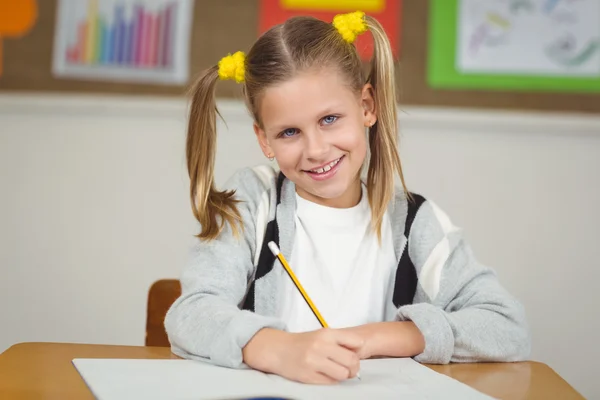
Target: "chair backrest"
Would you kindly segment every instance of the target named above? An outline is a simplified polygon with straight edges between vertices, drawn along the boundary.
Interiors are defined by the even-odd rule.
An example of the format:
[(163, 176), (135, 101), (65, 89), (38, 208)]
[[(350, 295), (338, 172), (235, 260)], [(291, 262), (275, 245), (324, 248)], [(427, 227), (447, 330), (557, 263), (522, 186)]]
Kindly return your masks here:
[(181, 294), (181, 286), (179, 280), (173, 279), (163, 279), (155, 282), (151, 287), (148, 294), (145, 343), (146, 346), (161, 346), (168, 347), (170, 344), (164, 326), (164, 321), (167, 311), (173, 303)]

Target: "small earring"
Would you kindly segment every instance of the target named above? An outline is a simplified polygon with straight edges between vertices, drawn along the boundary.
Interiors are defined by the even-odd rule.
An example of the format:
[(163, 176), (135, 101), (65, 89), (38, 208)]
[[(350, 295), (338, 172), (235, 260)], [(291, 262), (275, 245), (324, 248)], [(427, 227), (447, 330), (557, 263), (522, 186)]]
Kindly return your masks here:
[(274, 159), (274, 156), (270, 154), (270, 155), (267, 156), (267, 158), (271, 161), (275, 160)]

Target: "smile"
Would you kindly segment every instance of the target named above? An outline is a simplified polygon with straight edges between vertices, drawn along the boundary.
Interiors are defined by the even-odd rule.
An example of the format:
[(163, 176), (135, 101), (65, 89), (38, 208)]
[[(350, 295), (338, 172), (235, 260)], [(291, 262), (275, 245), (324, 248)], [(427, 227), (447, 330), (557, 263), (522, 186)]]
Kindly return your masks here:
[(341, 159), (342, 157), (339, 158), (322, 167), (315, 169), (307, 171), (310, 172), (319, 174), (330, 171), (333, 167), (335, 167)]
[(331, 177), (336, 173), (339, 168), (340, 162), (344, 159), (345, 155), (341, 157), (332, 161), (327, 164), (317, 168), (309, 170), (305, 170), (305, 172), (314, 179), (319, 180), (323, 180), (327, 179)]

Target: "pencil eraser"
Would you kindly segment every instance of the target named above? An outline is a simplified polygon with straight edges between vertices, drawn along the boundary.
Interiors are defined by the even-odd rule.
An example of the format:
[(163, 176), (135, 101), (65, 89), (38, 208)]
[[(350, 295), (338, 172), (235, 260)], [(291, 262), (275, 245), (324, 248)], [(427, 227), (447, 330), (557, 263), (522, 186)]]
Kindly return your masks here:
[(280, 251), (276, 243), (272, 241), (268, 243), (268, 246), (272, 253), (277, 257), (280, 252)]

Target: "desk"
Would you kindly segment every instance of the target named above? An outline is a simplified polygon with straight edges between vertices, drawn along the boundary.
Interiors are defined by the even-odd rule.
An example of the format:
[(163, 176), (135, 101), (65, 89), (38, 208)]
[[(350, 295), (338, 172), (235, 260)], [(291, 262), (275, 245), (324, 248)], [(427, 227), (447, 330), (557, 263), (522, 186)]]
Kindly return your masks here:
[[(0, 399), (20, 399), (93, 399), (92, 395), (71, 362), (75, 358), (177, 359), (168, 348), (49, 343), (21, 343), (13, 346), (0, 355)], [(505, 399), (584, 399), (572, 387), (550, 368), (544, 364), (533, 362), (497, 364), (459, 364), (428, 366), (436, 371), (449, 376), (493, 397)]]

